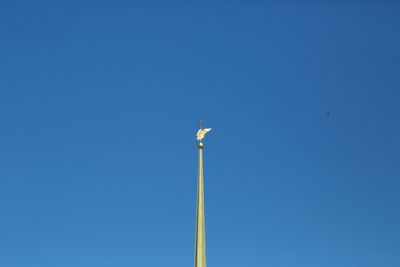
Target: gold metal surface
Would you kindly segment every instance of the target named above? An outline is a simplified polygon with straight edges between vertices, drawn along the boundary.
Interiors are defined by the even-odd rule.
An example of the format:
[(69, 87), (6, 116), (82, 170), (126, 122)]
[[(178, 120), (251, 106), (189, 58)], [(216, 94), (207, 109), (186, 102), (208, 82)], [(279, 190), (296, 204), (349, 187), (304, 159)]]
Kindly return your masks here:
[(203, 143), (199, 142), (199, 155), (198, 178), (197, 202), (196, 228), (195, 252), (195, 267), (206, 267), (206, 251), (205, 228), (204, 204), (204, 188), (203, 165)]
[(201, 142), (204, 138), (207, 132), (211, 131), (211, 128), (200, 128), (197, 133), (196, 136), (198, 141)]

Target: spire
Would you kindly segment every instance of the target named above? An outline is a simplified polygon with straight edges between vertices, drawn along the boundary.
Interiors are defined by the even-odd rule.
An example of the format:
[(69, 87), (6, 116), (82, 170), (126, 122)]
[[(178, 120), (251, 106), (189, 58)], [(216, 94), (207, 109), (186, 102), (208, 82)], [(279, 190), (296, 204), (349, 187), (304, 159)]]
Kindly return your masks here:
[(196, 229), (195, 252), (195, 267), (206, 267), (206, 251), (205, 228), (204, 203), (204, 187), (203, 164), (203, 145), (202, 140), (207, 132), (212, 129), (203, 129), (203, 124), (202, 122), (200, 128), (197, 134), (197, 139), (199, 142), (198, 146), (199, 150), (198, 182), (197, 199)]

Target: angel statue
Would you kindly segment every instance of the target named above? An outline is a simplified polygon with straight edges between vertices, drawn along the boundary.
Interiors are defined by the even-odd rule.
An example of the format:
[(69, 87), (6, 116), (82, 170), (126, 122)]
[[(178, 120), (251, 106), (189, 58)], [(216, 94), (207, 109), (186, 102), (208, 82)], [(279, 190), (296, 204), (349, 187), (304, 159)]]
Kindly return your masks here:
[(211, 128), (200, 128), (198, 131), (196, 136), (198, 141), (201, 142), (207, 132), (211, 131)]

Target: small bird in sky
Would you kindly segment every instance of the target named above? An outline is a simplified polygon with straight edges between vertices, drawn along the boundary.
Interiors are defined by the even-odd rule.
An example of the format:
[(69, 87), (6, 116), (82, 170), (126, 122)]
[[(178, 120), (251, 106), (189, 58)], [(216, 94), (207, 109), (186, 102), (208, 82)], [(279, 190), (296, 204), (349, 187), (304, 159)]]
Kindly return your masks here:
[(329, 117), (330, 116), (330, 112), (326, 112), (326, 116)]

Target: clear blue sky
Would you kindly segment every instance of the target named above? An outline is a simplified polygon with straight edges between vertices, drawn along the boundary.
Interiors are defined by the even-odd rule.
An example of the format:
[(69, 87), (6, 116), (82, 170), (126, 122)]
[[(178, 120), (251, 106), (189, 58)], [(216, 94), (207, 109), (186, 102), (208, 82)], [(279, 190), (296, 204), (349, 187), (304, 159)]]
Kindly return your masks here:
[(205, 139), (205, 175), (208, 266), (251, 267), (400, 267), (400, 5), (392, 1), (346, 1), (266, 3), (183, 2), (168, 3), (123, 1), (4, 1), (0, 2), (0, 267), (151, 267), (162, 266), (185, 267), (193, 265), (197, 163), (196, 131), (199, 118), (203, 118), (213, 130)]

